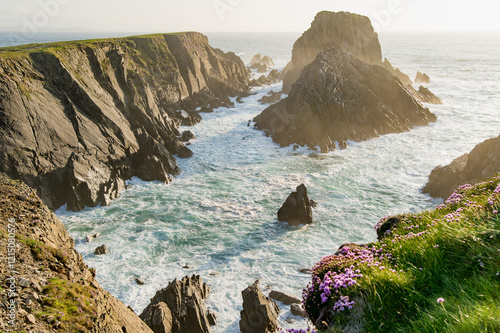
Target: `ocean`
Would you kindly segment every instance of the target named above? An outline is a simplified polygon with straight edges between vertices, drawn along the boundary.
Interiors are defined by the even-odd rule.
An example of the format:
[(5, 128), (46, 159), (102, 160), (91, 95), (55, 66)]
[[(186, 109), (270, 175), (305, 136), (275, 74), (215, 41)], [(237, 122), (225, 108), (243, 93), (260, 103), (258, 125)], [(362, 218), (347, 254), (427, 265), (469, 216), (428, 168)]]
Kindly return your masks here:
[[(233, 108), (222, 108), (204, 115), (201, 123), (189, 128), (196, 136), (189, 148), (195, 153), (191, 158), (178, 160), (183, 173), (169, 185), (132, 179), (127, 190), (107, 207), (87, 208), (77, 214), (60, 208), (57, 213), (75, 240), (75, 246), (89, 266), (96, 268), (99, 284), (140, 314), (153, 295), (175, 278), (195, 274), (200, 275), (212, 289), (208, 302), (209, 308), (218, 314), (218, 322), (214, 329), (216, 333), (239, 332), (238, 324), (242, 307), (241, 291), (258, 279), (265, 293), (273, 289), (299, 296), (311, 278), (298, 270), (311, 267), (324, 256), (331, 254), (345, 242), (366, 243), (377, 239), (373, 227), (382, 216), (431, 209), (441, 202), (420, 192), (433, 168), (450, 162), (484, 140), (500, 135), (500, 39), (497, 34), (386, 34), (380, 35), (383, 53), (391, 62), (413, 78), (418, 70), (431, 76), (430, 90), (443, 99), (444, 105), (427, 105), (438, 117), (437, 122), (425, 127), (417, 127), (406, 133), (386, 135), (364, 142), (348, 142), (348, 149), (322, 154), (305, 149), (281, 148), (247, 123), (266, 108), (257, 101), (271, 90), (280, 91), (280, 84), (254, 89), (257, 94), (246, 98)], [(302, 33), (238, 34), (208, 33), (211, 45), (226, 51), (235, 51), (247, 64), (255, 53), (272, 56), (279, 70), (290, 60), (293, 43)], [(310, 198), (319, 204), (313, 212), (314, 224), (293, 228), (276, 220), (276, 212), (292, 190), (303, 182), (307, 186)], [(306, 327), (306, 321), (293, 315), (283, 306), (280, 317), (282, 327)], [(111, 252), (104, 256), (94, 256), (94, 248), (105, 243)], [(87, 243), (84, 237), (94, 233), (102, 234), (95, 242)], [(146, 285), (137, 285), (133, 280), (140, 275), (146, 279)], [(0, 47), (9, 42), (0, 35)], [(81, 38), (67, 33), (65, 39)], [(50, 41), (39, 36), (35, 41)]]

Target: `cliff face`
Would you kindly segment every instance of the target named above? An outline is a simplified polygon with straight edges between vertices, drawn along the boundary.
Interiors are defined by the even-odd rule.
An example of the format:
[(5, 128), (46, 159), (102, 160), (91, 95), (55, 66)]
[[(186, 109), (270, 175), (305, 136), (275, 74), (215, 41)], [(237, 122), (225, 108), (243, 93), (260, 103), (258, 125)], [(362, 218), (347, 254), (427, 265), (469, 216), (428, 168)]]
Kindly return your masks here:
[(309, 29), (296, 41), (293, 47), (291, 65), (289, 64), (288, 71), (283, 80), (283, 93), (289, 93), (293, 84), (299, 77), (302, 70), (309, 64), (313, 62), (318, 54), (330, 47), (334, 46), (341, 51), (348, 53), (370, 64), (375, 64), (382, 65), (382, 59), (381, 48), (377, 34), (374, 30), (368, 17), (344, 12), (337, 13), (324, 11), (317, 14)]
[(429, 181), (423, 189), (423, 193), (428, 193), (434, 197), (439, 197), (445, 200), (460, 186), (466, 184), (473, 184), (484, 181), (494, 176), (500, 172), (500, 136), (487, 140), (479, 144), (469, 153), (461, 156), (452, 161), (449, 165), (436, 167), (429, 176)]
[[(84, 264), (81, 256), (73, 247), (74, 243), (61, 222), (41, 201), (34, 190), (19, 181), (14, 181), (0, 174), (0, 244), (2, 249), (0, 253), (0, 278), (3, 284), (0, 295), (4, 301), (1, 305), (0, 329), (16, 331), (42, 332), (63, 331), (123, 333), (123, 332), (152, 333), (148, 326), (124, 304), (102, 289), (94, 278), (95, 272)], [(15, 308), (7, 308), (11, 304), (15, 304)]]
[(263, 130), (272, 137), (274, 141), (284, 146), (294, 143), (312, 148), (318, 146), (325, 152), (336, 148), (336, 140), (340, 148), (345, 148), (347, 140), (365, 140), (383, 134), (407, 131), (414, 126), (428, 125), (436, 119), (435, 115), (421, 105), (407, 90), (401, 81), (379, 66), (369, 64), (334, 48), (331, 48), (319, 54), (314, 62), (306, 67), (287, 98), (269, 107), (254, 119), (256, 128)]
[(68, 209), (75, 210), (99, 204), (107, 204), (124, 189), (124, 180), (134, 176), (147, 180), (168, 181), (180, 172), (173, 155), (189, 156), (191, 151), (178, 140), (178, 125), (196, 123), (200, 118), (195, 109), (203, 105), (219, 106), (229, 104), (228, 96), (246, 94), (249, 75), (243, 63), (236, 55), (211, 48), (206, 37), (202, 34), (190, 32), (178, 34), (141, 36), (118, 39), (23, 46), (0, 50), (0, 170), (11, 177), (21, 179), (38, 190), (39, 195), (52, 210), (67, 203)]

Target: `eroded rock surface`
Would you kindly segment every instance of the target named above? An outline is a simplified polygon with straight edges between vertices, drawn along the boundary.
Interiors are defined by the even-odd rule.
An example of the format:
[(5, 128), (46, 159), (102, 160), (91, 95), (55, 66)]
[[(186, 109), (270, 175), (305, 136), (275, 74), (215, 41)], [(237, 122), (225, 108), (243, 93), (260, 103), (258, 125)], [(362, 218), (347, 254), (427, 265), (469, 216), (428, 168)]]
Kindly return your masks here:
[(404, 132), (415, 126), (424, 126), (437, 119), (434, 115), (410, 94), (401, 81), (380, 66), (368, 64), (335, 48), (331, 48), (319, 54), (314, 62), (305, 68), (288, 97), (266, 109), (254, 119), (256, 128), (265, 131), (276, 142), (285, 147), (294, 143), (312, 148), (319, 147), (323, 152), (346, 147), (346, 140), (362, 141), (384, 134)]
[(230, 104), (228, 96), (247, 95), (249, 74), (242, 61), (233, 53), (226, 53), (210, 47), (207, 37), (198, 33), (188, 33), (144, 36), (85, 42), (73, 42), (21, 47), (16, 52), (5, 48), (0, 53), (0, 170), (11, 177), (21, 179), (34, 188), (49, 208), (56, 209), (66, 203), (69, 210), (79, 210), (87, 206), (106, 205), (124, 189), (124, 181), (136, 175), (146, 181), (154, 180), (168, 182), (181, 172), (173, 155), (189, 156), (189, 152), (178, 138), (180, 134), (177, 129), (180, 124), (191, 125), (201, 120), (196, 111), (197, 106), (206, 105), (213, 107)]

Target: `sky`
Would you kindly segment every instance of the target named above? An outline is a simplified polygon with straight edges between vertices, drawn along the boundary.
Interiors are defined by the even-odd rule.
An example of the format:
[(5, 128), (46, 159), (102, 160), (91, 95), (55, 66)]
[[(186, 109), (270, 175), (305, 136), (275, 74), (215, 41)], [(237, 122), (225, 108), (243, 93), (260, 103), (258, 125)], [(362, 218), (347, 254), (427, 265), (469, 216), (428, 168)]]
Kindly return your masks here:
[(490, 0), (333, 0), (179, 0), (17, 0), (0, 0), (0, 31), (34, 32), (59, 31), (73, 32), (80, 31), (111, 32), (175, 32), (179, 31), (224, 32), (303, 31), (308, 29), (316, 13), (323, 10), (336, 11), (348, 11), (369, 16), (377, 32), (406, 31), (500, 31), (500, 21), (497, 16), (500, 11), (500, 1)]

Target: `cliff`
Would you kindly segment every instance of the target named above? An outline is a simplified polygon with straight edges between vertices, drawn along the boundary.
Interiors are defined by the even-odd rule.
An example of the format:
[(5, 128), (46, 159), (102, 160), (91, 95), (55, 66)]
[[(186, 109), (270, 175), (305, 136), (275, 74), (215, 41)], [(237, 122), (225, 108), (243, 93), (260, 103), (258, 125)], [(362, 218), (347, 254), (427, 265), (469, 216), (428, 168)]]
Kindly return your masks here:
[(436, 120), (435, 115), (425, 108), (410, 94), (401, 81), (379, 66), (371, 65), (335, 48), (331, 48), (319, 54), (314, 62), (303, 70), (299, 79), (293, 86), (289, 96), (280, 102), (269, 107), (254, 119), (256, 128), (264, 131), (283, 147), (294, 143), (312, 148), (318, 146), (325, 152), (336, 149), (336, 147), (345, 148), (347, 140), (364, 140), (384, 134), (408, 131), (411, 127), (426, 125)]
[(195, 109), (199, 106), (217, 107), (231, 104), (227, 96), (247, 94), (249, 74), (242, 61), (233, 53), (225, 53), (210, 46), (206, 36), (194, 32), (140, 36), (114, 39), (32, 45), (0, 49), (0, 170), (13, 178), (21, 179), (34, 188), (51, 210), (66, 204), (69, 210), (79, 210), (86, 206), (106, 205), (124, 189), (124, 180), (137, 176), (145, 180), (169, 181), (180, 172), (173, 154), (186, 157), (192, 154), (178, 139), (179, 133), (177, 129), (180, 124), (194, 124), (201, 119)]
[(288, 70), (283, 80), (283, 93), (289, 93), (293, 84), (299, 77), (302, 70), (309, 64), (313, 62), (318, 54), (330, 47), (334, 46), (341, 51), (348, 53), (370, 64), (375, 64), (382, 65), (382, 56), (380, 43), (368, 17), (346, 12), (334, 12), (322, 11), (317, 14), (309, 29), (294, 43), (292, 54), (292, 60), (288, 67)]
[(461, 185), (472, 184), (489, 179), (500, 172), (500, 136), (487, 140), (479, 144), (470, 152), (459, 157), (452, 161), (449, 165), (436, 167), (429, 176), (429, 181), (423, 189), (423, 193), (428, 193), (434, 197), (439, 197), (445, 200)]
[(95, 272), (84, 264), (81, 256), (73, 247), (74, 243), (61, 222), (41, 201), (34, 190), (19, 181), (14, 181), (0, 174), (0, 263), (0, 278), (3, 284), (0, 293), (2, 299), (0, 321), (0, 330), (24, 332), (51, 332), (55, 330), (65, 332), (94, 332), (121, 333), (125, 332), (148, 333), (152, 332), (131, 309), (102, 289), (94, 278)]

